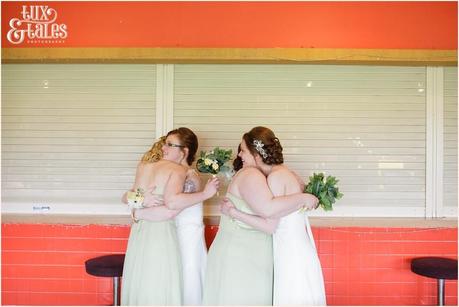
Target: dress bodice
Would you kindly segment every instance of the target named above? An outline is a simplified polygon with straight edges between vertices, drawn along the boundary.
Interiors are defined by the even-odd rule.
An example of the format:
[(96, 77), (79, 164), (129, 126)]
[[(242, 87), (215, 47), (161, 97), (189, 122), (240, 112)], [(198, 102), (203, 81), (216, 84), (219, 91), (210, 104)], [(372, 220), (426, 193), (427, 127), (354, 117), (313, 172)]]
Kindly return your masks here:
[[(228, 192), (226, 195), (232, 202), (236, 208), (237, 209), (242, 212), (249, 214), (254, 215), (254, 213), (246, 202), (242, 199)], [(248, 225), (247, 224), (235, 219), (232, 219), (232, 222), (243, 228), (252, 229), (254, 228)]]
[(310, 239), (309, 241), (311, 245), (315, 248), (315, 243), (313, 237), (312, 231), (309, 222), (307, 212), (301, 209), (286, 216), (282, 217), (279, 221), (278, 227), (273, 235), (275, 241), (283, 240), (287, 240), (289, 241), (294, 238), (300, 238), (301, 241), (306, 236)]
[[(178, 214), (175, 218), (176, 225), (180, 227), (180, 226), (192, 224), (199, 225), (203, 225), (203, 207), (202, 202), (194, 205), (183, 210)], [(194, 193), (197, 189), (196, 185), (193, 180), (186, 178), (183, 188), (183, 193)], [(195, 170), (189, 170), (190, 172)]]
[(318, 258), (312, 231), (308, 221), (307, 211), (299, 210), (280, 219), (278, 227), (273, 236), (274, 281), (274, 305), (291, 305), (322, 306), (326, 304), (325, 290), (319, 257)]
[(276, 233), (283, 232), (292, 232), (297, 233), (298, 230), (304, 230), (305, 228), (305, 220), (306, 218), (305, 213), (303, 210), (299, 210), (281, 218), (280, 220), (277, 228)]

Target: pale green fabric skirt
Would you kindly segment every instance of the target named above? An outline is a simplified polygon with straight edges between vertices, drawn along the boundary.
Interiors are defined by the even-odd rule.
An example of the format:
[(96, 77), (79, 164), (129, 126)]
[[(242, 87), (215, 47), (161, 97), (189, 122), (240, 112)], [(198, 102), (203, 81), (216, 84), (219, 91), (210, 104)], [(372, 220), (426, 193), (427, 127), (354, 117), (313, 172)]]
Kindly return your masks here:
[(150, 222), (142, 220), (132, 225), (126, 255), (123, 272), (121, 298), (121, 305), (182, 305), (182, 277), (180, 257), (175, 224), (173, 220), (161, 222)]
[(205, 278), (203, 304), (206, 305), (272, 305), (273, 271), (273, 259), (272, 238), (273, 237), (260, 231), (241, 226), (227, 217), (222, 215), (218, 233), (210, 248), (208, 256), (207, 269)]

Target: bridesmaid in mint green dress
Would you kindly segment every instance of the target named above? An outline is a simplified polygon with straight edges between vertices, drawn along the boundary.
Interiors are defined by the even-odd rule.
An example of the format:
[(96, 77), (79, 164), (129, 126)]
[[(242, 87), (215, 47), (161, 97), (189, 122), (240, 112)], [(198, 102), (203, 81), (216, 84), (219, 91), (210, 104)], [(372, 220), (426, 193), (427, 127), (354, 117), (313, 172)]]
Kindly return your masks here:
[[(209, 251), (203, 301), (204, 305), (272, 305), (273, 259), (272, 239), (271, 235), (254, 229), (243, 223), (230, 219), (226, 216), (221, 216), (219, 231)], [(245, 201), (229, 193), (227, 195), (239, 210), (251, 213)]]
[[(175, 224), (173, 219), (162, 221), (154, 222), (143, 220), (139, 220), (132, 225), (127, 248), (122, 285), (122, 305), (182, 305), (182, 281), (181, 262), (178, 244)], [(157, 187), (154, 193), (163, 194), (163, 187)]]
[(134, 222), (132, 226), (127, 249), (123, 272), (121, 300), (122, 305), (179, 305), (183, 304), (182, 289), (182, 268), (175, 223), (173, 219), (181, 210), (212, 197), (218, 189), (218, 179), (214, 179), (208, 182), (203, 191), (194, 193), (182, 193), (183, 186), (186, 176), (186, 168), (180, 165), (182, 159), (193, 159), (197, 149), (197, 139), (193, 132), (185, 127), (168, 132), (166, 143), (163, 147), (163, 159), (157, 162), (141, 162), (137, 168), (136, 179), (133, 189), (141, 188), (146, 191), (144, 202), (148, 206), (160, 198), (151, 194), (153, 190), (156, 195), (162, 195), (164, 199), (164, 205), (141, 209), (133, 209), (132, 214)]
[(316, 199), (307, 194), (300, 193), (274, 198), (267, 184), (265, 175), (256, 166), (256, 159), (260, 159), (260, 152), (256, 150), (255, 142), (258, 138), (245, 133), (241, 143), (241, 150), (238, 155), (242, 161), (244, 167), (237, 172), (229, 186), (227, 196), (240, 211), (261, 216), (266, 218), (260, 220), (257, 230), (239, 221), (230, 219), (226, 215), (221, 216), (219, 230), (209, 250), (207, 268), (204, 286), (203, 305), (272, 305), (273, 277), (273, 260), (272, 235), (277, 225), (277, 217), (298, 210), (305, 205), (310, 207), (315, 206)]

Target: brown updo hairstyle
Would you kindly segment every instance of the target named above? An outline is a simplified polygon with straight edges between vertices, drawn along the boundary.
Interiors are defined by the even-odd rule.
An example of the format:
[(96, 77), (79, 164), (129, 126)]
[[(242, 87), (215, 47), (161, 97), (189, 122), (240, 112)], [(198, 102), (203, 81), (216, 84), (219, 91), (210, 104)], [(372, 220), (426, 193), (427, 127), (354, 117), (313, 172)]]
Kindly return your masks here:
[[(172, 135), (177, 135), (181, 145), (185, 146), (188, 150), (187, 162), (189, 166), (190, 165), (194, 162), (196, 153), (198, 148), (198, 139), (194, 132), (190, 129), (185, 127), (181, 127), (176, 129), (169, 131), (166, 137)], [(183, 152), (183, 147), (182, 150)]]
[(159, 140), (152, 145), (151, 149), (144, 154), (141, 160), (143, 162), (149, 162), (151, 163), (156, 162), (162, 159), (163, 155), (162, 148), (165, 143), (167, 137), (163, 136), (159, 138)]
[[(258, 154), (262, 159), (265, 164), (271, 165), (275, 165), (282, 164), (284, 161), (282, 151), (283, 149), (278, 139), (275, 135), (273, 131), (265, 127), (259, 126), (253, 128), (242, 136), (249, 150), (253, 155)], [(254, 140), (258, 140), (262, 142), (264, 146), (262, 147), (266, 153), (266, 157), (264, 157), (257, 150), (254, 144)]]
[(237, 155), (235, 159), (233, 161), (233, 168), (235, 172), (236, 172), (242, 168), (243, 167), (243, 163), (241, 157), (240, 159), (239, 154), (241, 150), (241, 146), (239, 143)]

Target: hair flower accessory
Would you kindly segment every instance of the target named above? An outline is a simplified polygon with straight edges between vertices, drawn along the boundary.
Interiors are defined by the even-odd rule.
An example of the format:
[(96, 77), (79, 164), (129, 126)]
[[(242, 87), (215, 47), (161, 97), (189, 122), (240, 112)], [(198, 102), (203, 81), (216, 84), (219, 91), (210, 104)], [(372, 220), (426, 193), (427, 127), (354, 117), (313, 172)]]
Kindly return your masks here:
[(256, 139), (254, 141), (253, 139), (253, 144), (255, 147), (258, 153), (265, 159), (266, 159), (268, 155), (263, 147), (264, 147), (263, 141)]

